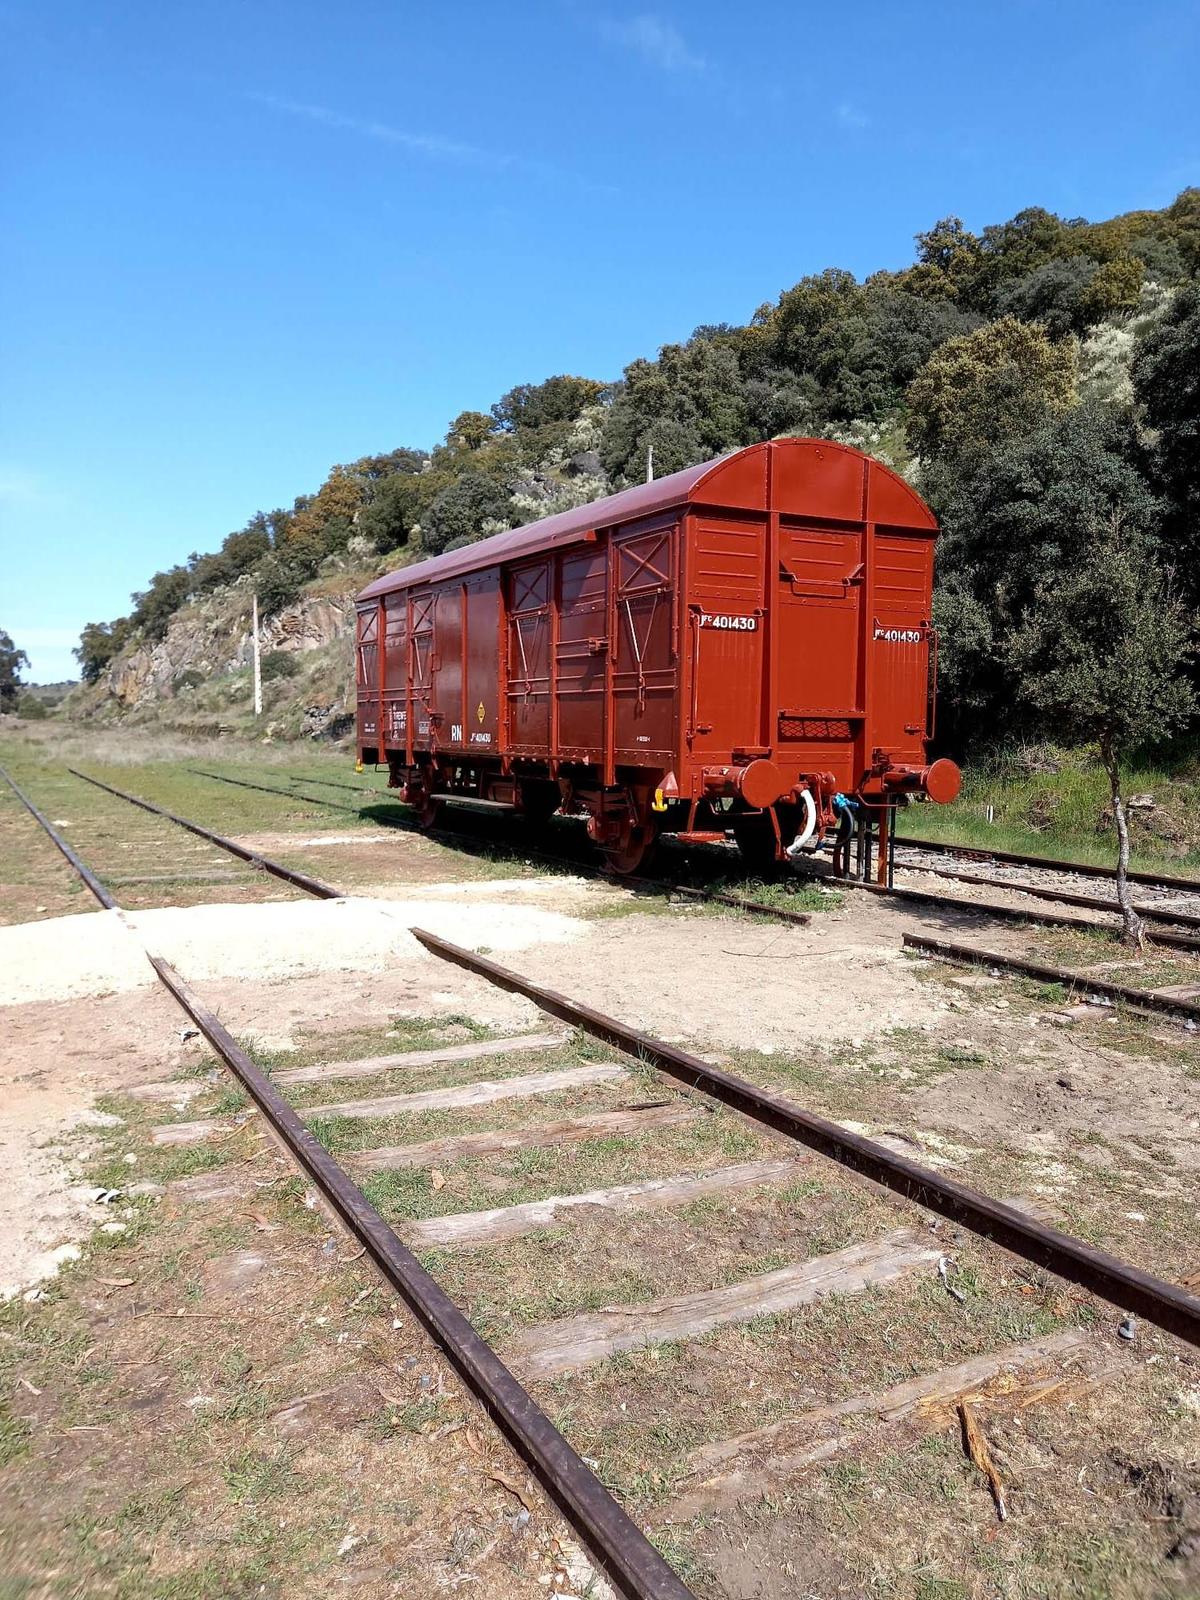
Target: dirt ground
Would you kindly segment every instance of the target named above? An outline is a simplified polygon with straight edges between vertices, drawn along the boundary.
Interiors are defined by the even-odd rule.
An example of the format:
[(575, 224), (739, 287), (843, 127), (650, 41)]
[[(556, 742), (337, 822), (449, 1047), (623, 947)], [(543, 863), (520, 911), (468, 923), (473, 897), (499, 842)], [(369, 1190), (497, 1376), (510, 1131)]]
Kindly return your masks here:
[[(280, 1067), (545, 1027), (535, 1007), (428, 955), (406, 930), (416, 923), (753, 1079), (992, 1192), (1041, 1200), (1072, 1231), (1175, 1279), (1200, 1271), (1200, 1086), (1195, 1041), (1177, 1026), (1109, 1012), (1070, 1016), (1061, 995), (905, 957), (901, 929), (943, 925), (852, 895), (800, 928), (648, 901), (581, 877), (499, 868), (407, 835), (334, 827), (244, 830), (243, 838), (356, 892), (343, 902), (278, 899), (53, 916), (0, 928), (0, 1151), (11, 1173), (0, 1230), (0, 1288), (13, 1297), (0, 1325), (1, 1594), (200, 1600), (227, 1594), (599, 1594), (564, 1524), (413, 1320), (362, 1268), (222, 1084), (207, 1085), (209, 1054), (144, 963), (143, 944), (166, 956), (264, 1065)], [(1133, 1344), (1118, 1343), (1119, 1313), (962, 1236), (945, 1241), (966, 1286), (961, 1304), (931, 1272), (907, 1284), (623, 1357), (539, 1387), (537, 1397), (705, 1600), (854, 1595), (914, 1600), (1200, 1593), (1200, 1367), (1188, 1349), (1139, 1323)], [(425, 1263), (496, 1340), (569, 1314), (705, 1290), (913, 1223), (911, 1207), (824, 1170), (780, 1193), (619, 1222), (600, 1212), (496, 1249), (429, 1253)], [(677, 1524), (668, 1507), (696, 1446), (1050, 1329), (1080, 1327), (1105, 1343), (1120, 1373), (1061, 1399), (987, 1411), (987, 1425), (1016, 1509), (1001, 1527), (948, 1418), (931, 1431), (865, 1434), (857, 1451), (730, 1512)], [(779, 1145), (721, 1113), (683, 1134), (494, 1158), (372, 1180), (371, 1197), (395, 1221), (537, 1200), (643, 1175), (778, 1154)], [(353, 1164), (355, 1150), (644, 1103), (668, 1091), (629, 1063), (623, 1080), (584, 1094), (328, 1129)], [(129, 1088), (176, 1078), (205, 1082), (199, 1110), (228, 1129), (197, 1148), (156, 1149), (148, 1130), (173, 1112), (128, 1099)], [(322, 1090), (328, 1100), (485, 1077), (475, 1063)], [(170, 1186), (202, 1171), (237, 1173), (245, 1199), (197, 1207)], [(997, 948), (1028, 933), (955, 916), (955, 933)], [(73, 909), (44, 897), (45, 862), (21, 890), (36, 905)], [(485, 1075), (529, 1070), (514, 1056)]]

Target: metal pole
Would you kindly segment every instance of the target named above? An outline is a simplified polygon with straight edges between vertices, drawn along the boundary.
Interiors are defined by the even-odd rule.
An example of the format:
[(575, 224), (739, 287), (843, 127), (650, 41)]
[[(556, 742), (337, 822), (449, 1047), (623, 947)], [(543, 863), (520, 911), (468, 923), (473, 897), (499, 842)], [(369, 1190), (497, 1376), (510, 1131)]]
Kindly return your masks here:
[(257, 592), (252, 595), (252, 643), (253, 665), (253, 704), (254, 714), (257, 718), (262, 712), (262, 696), (258, 609)]

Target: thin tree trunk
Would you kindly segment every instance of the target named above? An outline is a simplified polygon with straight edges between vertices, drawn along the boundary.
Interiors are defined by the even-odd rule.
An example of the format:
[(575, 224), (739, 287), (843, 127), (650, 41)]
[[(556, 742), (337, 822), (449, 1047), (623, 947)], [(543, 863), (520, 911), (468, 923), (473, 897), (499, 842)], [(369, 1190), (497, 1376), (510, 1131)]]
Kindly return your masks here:
[(1117, 897), (1122, 917), (1124, 942), (1140, 951), (1145, 949), (1145, 934), (1143, 924), (1133, 906), (1128, 877), (1130, 847), (1127, 820), (1121, 786), (1119, 757), (1111, 741), (1102, 738), (1100, 745), (1101, 758), (1109, 779), (1113, 811), (1118, 839), (1118, 853), (1116, 873)]

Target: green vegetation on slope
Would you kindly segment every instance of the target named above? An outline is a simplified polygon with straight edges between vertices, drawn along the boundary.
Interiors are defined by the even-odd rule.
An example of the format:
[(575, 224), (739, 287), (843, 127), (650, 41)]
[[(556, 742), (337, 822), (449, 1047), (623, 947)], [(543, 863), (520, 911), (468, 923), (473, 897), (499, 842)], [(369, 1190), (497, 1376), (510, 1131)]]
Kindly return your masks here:
[[(1081, 709), (1031, 698), (1018, 659), (1020, 641), (1051, 634), (1066, 579), (1107, 539), (1111, 562), (1147, 571), (1149, 588), (1174, 595), (1185, 632), (1200, 601), (1200, 189), (1188, 189), (1169, 207), (1090, 223), (1031, 208), (976, 235), (951, 217), (918, 236), (915, 264), (865, 280), (834, 268), (803, 279), (740, 325), (712, 325), (629, 365), (616, 383), (564, 375), (510, 389), (488, 412), (464, 411), (432, 452), (401, 448), (335, 467), (315, 494), (302, 494), (290, 508), (257, 513), (215, 551), (155, 575), (127, 617), (87, 627), (79, 651), (84, 678), (94, 682), (128, 645), (157, 640), (186, 601), (251, 577), (269, 617), (333, 566), (399, 564), (591, 499), (644, 477), (650, 451), (659, 475), (761, 439), (811, 433), (857, 443), (917, 482), (942, 522), (937, 618), (942, 634), (942, 724), (947, 745), (959, 753), (1048, 726)], [(1118, 642), (1126, 623), (1114, 615), (1108, 632)], [(1110, 641), (1098, 636), (1086, 648), (1105, 653)]]

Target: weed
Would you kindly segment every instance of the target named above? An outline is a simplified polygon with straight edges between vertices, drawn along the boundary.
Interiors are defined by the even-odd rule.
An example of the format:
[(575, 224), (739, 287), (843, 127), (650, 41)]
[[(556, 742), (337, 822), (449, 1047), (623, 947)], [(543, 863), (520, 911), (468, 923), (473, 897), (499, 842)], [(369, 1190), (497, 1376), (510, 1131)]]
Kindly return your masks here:
[(0, 1468), (6, 1466), (20, 1455), (27, 1448), (29, 1435), (28, 1425), (20, 1418), (13, 1415), (7, 1400), (0, 1399)]

